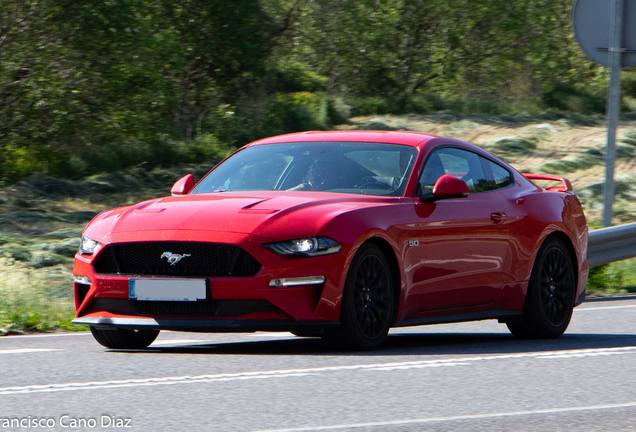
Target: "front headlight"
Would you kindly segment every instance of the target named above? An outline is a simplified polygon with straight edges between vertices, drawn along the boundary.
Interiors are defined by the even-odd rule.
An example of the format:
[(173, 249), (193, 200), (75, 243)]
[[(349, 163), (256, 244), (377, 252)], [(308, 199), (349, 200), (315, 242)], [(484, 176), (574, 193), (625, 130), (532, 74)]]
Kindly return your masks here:
[(97, 247), (101, 245), (100, 243), (85, 236), (82, 236), (79, 247), (79, 254), (83, 254), (92, 255), (95, 251)]
[(341, 244), (327, 237), (312, 237), (310, 238), (306, 238), (273, 243), (263, 244), (263, 246), (269, 249), (278, 255), (288, 255), (307, 256), (311, 257), (331, 254), (339, 252), (342, 246)]

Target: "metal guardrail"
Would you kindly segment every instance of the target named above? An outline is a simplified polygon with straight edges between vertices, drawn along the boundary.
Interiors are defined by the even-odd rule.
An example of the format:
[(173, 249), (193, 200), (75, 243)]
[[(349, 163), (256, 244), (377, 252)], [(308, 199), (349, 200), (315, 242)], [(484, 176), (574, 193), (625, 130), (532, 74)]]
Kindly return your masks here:
[(631, 258), (636, 256), (636, 223), (604, 228), (589, 232), (587, 259), (590, 267)]

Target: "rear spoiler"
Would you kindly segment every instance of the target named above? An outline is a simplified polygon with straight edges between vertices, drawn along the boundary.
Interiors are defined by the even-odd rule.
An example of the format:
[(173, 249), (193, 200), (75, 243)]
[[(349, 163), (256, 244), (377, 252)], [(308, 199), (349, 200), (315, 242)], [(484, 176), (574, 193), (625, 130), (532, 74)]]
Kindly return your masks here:
[(567, 179), (563, 177), (535, 174), (527, 173), (523, 173), (524, 177), (530, 180), (544, 180), (560, 182), (563, 184), (560, 186), (556, 186), (545, 188), (545, 190), (550, 191), (560, 191), (564, 192), (573, 191), (572, 183)]

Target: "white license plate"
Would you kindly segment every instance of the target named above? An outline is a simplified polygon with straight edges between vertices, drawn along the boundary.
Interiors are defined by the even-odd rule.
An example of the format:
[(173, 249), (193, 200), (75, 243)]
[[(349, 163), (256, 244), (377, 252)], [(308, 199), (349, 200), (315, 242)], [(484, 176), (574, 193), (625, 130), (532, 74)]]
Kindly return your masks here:
[(129, 298), (141, 301), (197, 301), (206, 299), (206, 279), (155, 279), (145, 278), (143, 279), (129, 279)]

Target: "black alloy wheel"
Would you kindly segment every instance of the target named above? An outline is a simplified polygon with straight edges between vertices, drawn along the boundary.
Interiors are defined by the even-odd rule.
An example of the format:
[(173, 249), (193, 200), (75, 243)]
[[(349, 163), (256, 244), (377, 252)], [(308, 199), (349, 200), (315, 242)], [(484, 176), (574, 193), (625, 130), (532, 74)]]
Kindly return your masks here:
[(341, 314), (341, 327), (326, 330), (324, 338), (330, 342), (335, 342), (343, 348), (358, 350), (371, 350), (380, 347), (386, 338), (392, 321), (394, 309), (394, 293), (392, 276), (389, 265), (382, 251), (376, 246), (372, 244), (365, 244), (359, 250), (354, 258), (346, 279)]
[(571, 267), (571, 262), (569, 258), (561, 248), (554, 247), (547, 251), (542, 264), (539, 284), (540, 288), (541, 300), (547, 320), (555, 327), (561, 326), (569, 317), (572, 306), (572, 299), (574, 286)]
[(378, 339), (386, 329), (387, 321), (391, 315), (392, 298), (390, 276), (384, 262), (378, 255), (368, 254), (360, 261), (354, 277), (353, 288), (353, 299), (357, 325), (364, 336), (370, 339)]
[(540, 248), (531, 274), (521, 322), (513, 322), (507, 323), (509, 330), (517, 337), (526, 339), (535, 338), (556, 338), (562, 335), (569, 324), (573, 311), (576, 286), (576, 275), (572, 258), (561, 240), (555, 237), (549, 237)]

